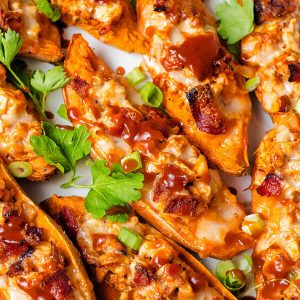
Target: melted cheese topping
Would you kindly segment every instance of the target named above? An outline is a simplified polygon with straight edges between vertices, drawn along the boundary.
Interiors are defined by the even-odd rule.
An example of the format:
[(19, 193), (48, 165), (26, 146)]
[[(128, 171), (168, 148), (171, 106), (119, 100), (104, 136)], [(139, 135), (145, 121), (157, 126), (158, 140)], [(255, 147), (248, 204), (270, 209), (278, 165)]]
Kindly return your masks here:
[(30, 178), (34, 180), (43, 180), (52, 173), (54, 172), (54, 168), (44, 162), (44, 160), (35, 154), (30, 143), (30, 137), (34, 135), (40, 135), (42, 132), (40, 121), (36, 113), (34, 112), (33, 105), (27, 101), (21, 91), (17, 90), (10, 84), (0, 85), (0, 157), (7, 163), (15, 161), (26, 161), (32, 164), (33, 168), (33, 173)]
[[(141, 299), (144, 297), (148, 299), (166, 299), (172, 294), (176, 292), (178, 299), (216, 299), (220, 300), (224, 298), (213, 288), (208, 286), (207, 282), (202, 279), (201, 288), (194, 292), (188, 279), (193, 273), (192, 269), (178, 257), (177, 251), (159, 234), (148, 226), (139, 222), (137, 217), (133, 216), (125, 223), (114, 223), (104, 219), (98, 220), (93, 219), (91, 215), (86, 213), (79, 218), (76, 218), (79, 223), (79, 229), (77, 235), (77, 241), (85, 257), (88, 261), (94, 260), (98, 261), (98, 265), (96, 269), (99, 285), (104, 279), (101, 274), (105, 274), (105, 279), (106, 283), (121, 291), (121, 298), (131, 297), (134, 299)], [(124, 246), (125, 256), (117, 248), (113, 249), (114, 245), (119, 246), (116, 238), (122, 226), (129, 228), (143, 237), (143, 241), (138, 251), (134, 252), (130, 249)], [(137, 281), (137, 268), (142, 265), (149, 271), (149, 265), (154, 263), (155, 257), (159, 257), (160, 265), (156, 267), (155, 276), (156, 280), (150, 280), (147, 285)], [(95, 246), (95, 236), (101, 234), (101, 241), (104, 242), (106, 237), (110, 239), (114, 236), (114, 241), (110, 243), (110, 250), (101, 249), (96, 250)], [(176, 276), (169, 274), (168, 268), (171, 264), (184, 267), (184, 270), (180, 268), (180, 273)], [(64, 201), (64, 207), (68, 207), (68, 199), (60, 199)], [(75, 213), (73, 217), (76, 217), (76, 212), (69, 208), (71, 213)]]

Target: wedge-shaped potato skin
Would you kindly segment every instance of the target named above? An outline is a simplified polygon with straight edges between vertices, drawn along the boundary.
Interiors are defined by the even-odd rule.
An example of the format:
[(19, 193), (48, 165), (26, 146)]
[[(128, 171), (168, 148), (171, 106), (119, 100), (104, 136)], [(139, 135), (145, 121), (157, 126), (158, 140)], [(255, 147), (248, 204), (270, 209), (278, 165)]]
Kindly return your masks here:
[[(53, 197), (43, 202), (42, 206), (53, 218), (59, 222), (77, 245), (81, 252), (94, 277), (96, 290), (103, 300), (131, 299), (171, 299), (200, 299), (235, 299), (205, 267), (191, 255), (148, 225), (141, 223), (135, 215), (131, 214), (127, 222), (123, 223), (112, 222), (107, 219), (95, 219), (85, 211), (83, 197), (59, 197), (55, 195)], [(138, 233), (144, 239), (136, 252), (120, 242), (117, 237), (122, 225)]]
[(293, 118), (290, 118), (290, 124), (283, 118), (275, 124), (275, 128), (266, 133), (257, 151), (252, 183), (252, 193), (253, 197), (252, 208), (253, 212), (261, 214), (266, 223), (265, 229), (258, 238), (253, 254), (255, 269), (255, 280), (258, 287), (257, 299), (261, 300), (272, 299), (298, 299), (300, 295), (299, 291), (300, 285), (298, 274), (299, 270), (300, 254), (299, 229), (299, 179), (300, 177), (299, 164), (300, 135), (299, 124), (296, 128)]
[(0, 29), (5, 31), (9, 28), (19, 33), (23, 39), (23, 45), (19, 53), (19, 55), (30, 57), (44, 61), (57, 62), (63, 59), (63, 54), (61, 50), (60, 37), (58, 29), (50, 22), (46, 16), (38, 11), (33, 0), (1, 0), (0, 7)]
[[(157, 109), (145, 106), (138, 93), (130, 87), (126, 79), (116, 75), (96, 56), (81, 35), (74, 35), (67, 52), (65, 67), (67, 73), (71, 80), (64, 88), (64, 98), (70, 121), (76, 126), (83, 123), (88, 127), (91, 134), (92, 150), (92, 158), (106, 159), (109, 163), (118, 162), (134, 151), (139, 151), (143, 161), (143, 167), (141, 171), (145, 177), (145, 181), (141, 200), (132, 204), (139, 214), (144, 217), (164, 234), (185, 246), (199, 253), (203, 257), (212, 256), (220, 258), (228, 258), (251, 246), (252, 238), (239, 229), (246, 213), (243, 208), (223, 184), (217, 171), (208, 168), (206, 159), (194, 145), (193, 147), (181, 133), (178, 124), (173, 122), (168, 116)], [(128, 170), (128, 166), (123, 165), (124, 168)]]
[(4, 161), (6, 165), (16, 161), (24, 161), (29, 163), (32, 165), (33, 173), (27, 178), (34, 181), (44, 181), (54, 174), (55, 168), (44, 161), (42, 157), (37, 156), (34, 152), (29, 140), (32, 135), (42, 135), (41, 118), (34, 109), (33, 104), (26, 99), (23, 93), (11, 84), (5, 82), (6, 77), (4, 68), (0, 63), (0, 145), (0, 156)]
[(106, 1), (70, 0), (51, 0), (52, 4), (59, 8), (61, 12), (63, 21), (67, 24), (77, 26), (85, 30), (96, 38), (103, 42), (128, 52), (147, 53), (148, 51), (148, 44), (142, 34), (137, 30), (136, 17), (135, 13), (128, 0), (118, 0), (114, 1), (110, 0)]
[(62, 300), (73, 299), (91, 300), (95, 299), (93, 288), (80, 259), (79, 254), (61, 228), (47, 215), (32, 202), (9, 174), (1, 161), (0, 163), (0, 278), (1, 283), (0, 296), (1, 299), (24, 299), (28, 300), (37, 298)]
[(300, 5), (300, 1), (284, 0), (273, 1), (267, 0), (257, 0), (255, 6), (256, 26), (253, 32), (243, 39), (241, 45), (242, 53), (241, 53), (244, 64), (255, 70), (253, 76), (258, 76), (260, 79), (260, 83), (255, 92), (265, 111), (271, 114), (272, 118), (277, 114), (283, 114), (287, 112), (292, 112), (296, 106), (300, 97), (300, 36), (299, 32), (300, 20), (299, 11)]
[(248, 136), (248, 126), (251, 115), (251, 104), (248, 93), (244, 89), (244, 81), (235, 71), (235, 64), (231, 62), (231, 57), (221, 45), (217, 37), (215, 22), (201, 0), (184, 0), (176, 1), (172, 0), (158, 1), (137, 0), (138, 25), (140, 30), (147, 38), (150, 44), (150, 54), (146, 61), (146, 65), (150, 72), (155, 83), (162, 89), (164, 96), (164, 105), (168, 113), (182, 124), (184, 132), (192, 143), (199, 147), (211, 162), (228, 174), (237, 175), (245, 175), (249, 165), (247, 156)]

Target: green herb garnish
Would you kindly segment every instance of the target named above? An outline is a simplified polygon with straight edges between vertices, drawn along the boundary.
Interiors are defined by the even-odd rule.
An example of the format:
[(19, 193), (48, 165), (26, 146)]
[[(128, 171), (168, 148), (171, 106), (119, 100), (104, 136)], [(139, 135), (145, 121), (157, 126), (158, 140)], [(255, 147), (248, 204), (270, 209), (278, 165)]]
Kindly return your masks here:
[(252, 32), (254, 28), (254, 0), (227, 0), (229, 1), (224, 1), (216, 6), (216, 15), (219, 20), (218, 32), (225, 41), (226, 39), (228, 44), (233, 44), (239, 41), (244, 37)]
[(30, 136), (30, 142), (36, 154), (44, 157), (45, 161), (51, 165), (55, 165), (62, 173), (66, 173), (72, 171), (72, 176), (69, 182), (63, 185), (63, 187), (67, 187), (81, 178), (80, 176), (76, 177), (76, 162), (89, 154), (91, 149), (91, 143), (88, 139), (90, 135), (89, 131), (85, 126), (81, 126), (72, 130), (60, 129), (47, 122), (42, 122), (42, 127), (44, 131), (44, 135), (40, 136)]
[(60, 11), (51, 4), (47, 1), (49, 0), (36, 0), (36, 5), (38, 10), (48, 17), (51, 21), (55, 22), (59, 20), (61, 16)]
[(85, 207), (88, 212), (92, 214), (94, 218), (102, 218), (110, 208), (114, 206), (124, 206), (128, 203), (135, 202), (141, 199), (141, 192), (140, 190), (143, 186), (144, 175), (140, 173), (131, 173), (125, 174), (122, 168), (119, 164), (113, 164), (112, 170), (106, 166), (106, 160), (96, 160), (93, 162), (89, 161), (88, 165), (91, 169), (93, 180), (93, 184), (87, 186), (71, 185), (77, 187), (88, 187), (91, 189), (88, 194), (85, 201)]

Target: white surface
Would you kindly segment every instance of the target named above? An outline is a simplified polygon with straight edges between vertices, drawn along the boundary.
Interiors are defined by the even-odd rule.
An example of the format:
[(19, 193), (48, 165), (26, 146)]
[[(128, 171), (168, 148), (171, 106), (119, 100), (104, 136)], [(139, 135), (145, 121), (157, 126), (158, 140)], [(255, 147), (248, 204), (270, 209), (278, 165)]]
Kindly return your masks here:
[[(122, 66), (128, 72), (141, 63), (142, 55), (129, 54), (106, 45), (102, 43), (78, 28), (70, 27), (65, 30), (65, 38), (70, 40), (73, 33), (82, 33), (95, 51), (97, 55), (101, 56), (111, 69), (115, 71), (117, 67)], [(22, 186), (30, 197), (37, 203), (55, 194), (62, 195), (74, 195), (85, 196), (88, 190), (71, 188), (67, 189), (61, 189), (60, 184), (66, 182), (70, 174), (58, 175), (50, 179), (48, 183), (36, 183), (25, 181), (20, 182)], [(253, 98), (253, 114), (249, 131), (249, 158), (252, 163), (254, 153), (264, 133), (272, 127), (271, 119), (263, 112), (257, 100)], [(237, 196), (240, 202), (246, 205), (249, 210), (251, 199), (250, 191), (246, 189), (250, 186), (251, 179), (250, 176), (238, 177), (233, 177), (222, 173), (222, 178), (227, 185), (235, 188), (238, 192)], [(58, 124), (69, 124), (56, 114), (58, 107), (63, 103), (63, 99), (61, 91), (57, 91), (48, 96), (46, 110), (55, 114), (55, 118), (51, 122)], [(77, 175), (83, 176), (82, 183), (87, 183), (91, 182), (90, 172), (85, 166), (85, 161), (80, 161)], [(51, 65), (30, 60), (27, 60), (29, 67), (33, 70), (38, 69), (45, 70), (51, 67)], [(204, 263), (212, 272), (217, 261), (213, 259), (203, 259)], [(212, 9), (219, 0), (212, 0), (207, 1)]]

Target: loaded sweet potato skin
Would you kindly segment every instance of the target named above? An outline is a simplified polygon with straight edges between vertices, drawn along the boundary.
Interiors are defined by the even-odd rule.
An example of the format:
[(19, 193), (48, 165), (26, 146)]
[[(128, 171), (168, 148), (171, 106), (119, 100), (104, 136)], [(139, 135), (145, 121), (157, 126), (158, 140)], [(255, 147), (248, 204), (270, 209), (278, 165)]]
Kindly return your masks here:
[(0, 261), (1, 259), (0, 272), (1, 284), (0, 295), (0, 299), (36, 299), (40, 297), (47, 299), (67, 300), (74, 299), (95, 299), (92, 285), (79, 258), (79, 254), (70, 241), (58, 225), (29, 199), (10, 175), (9, 175), (2, 162), (0, 162)]
[(32, 135), (42, 135), (41, 118), (34, 108), (32, 103), (27, 100), (22, 92), (16, 89), (12, 84), (6, 83), (6, 77), (5, 68), (0, 64), (0, 145), (0, 156), (4, 161), (6, 165), (18, 161), (24, 161), (29, 163), (32, 165), (33, 173), (27, 178), (34, 181), (44, 181), (54, 174), (55, 168), (44, 161), (42, 157), (37, 156), (34, 152), (29, 140)]
[(254, 69), (255, 73), (254, 76), (260, 77), (260, 83), (255, 92), (257, 97), (261, 103), (263, 108), (266, 112), (270, 113), (272, 118), (277, 114), (283, 114), (289, 112), (293, 112), (298, 102), (300, 94), (300, 70), (299, 66), (300, 54), (300, 37), (298, 28), (300, 23), (299, 15), (300, 1), (281, 1), (257, 0), (255, 3), (255, 13), (257, 25), (252, 33), (243, 39), (241, 45), (242, 50), (241, 54), (244, 64)]
[(286, 113), (278, 121), (279, 115), (276, 116), (275, 128), (269, 131), (264, 137), (257, 151), (252, 181), (252, 193), (253, 197), (252, 208), (253, 212), (261, 214), (261, 216), (265, 221), (266, 225), (264, 230), (258, 238), (253, 254), (253, 258), (255, 267), (255, 281), (258, 288), (257, 299), (261, 300), (282, 298), (287, 299), (298, 299), (300, 296), (299, 291), (300, 283), (297, 275), (299, 271), (300, 261), (300, 245), (298, 237), (299, 231), (299, 206), (298, 202), (299, 192), (299, 152), (300, 138), (299, 125), (291, 115), (286, 119)]
[(64, 96), (69, 118), (74, 125), (84, 124), (88, 127), (91, 134), (92, 150), (92, 158), (106, 159), (110, 164), (115, 162), (120, 163), (121, 159), (134, 151), (139, 151), (143, 161), (143, 167), (141, 171), (145, 177), (145, 181), (141, 200), (132, 204), (137, 211), (141, 215), (166, 235), (172, 238), (183, 245), (199, 253), (201, 257), (214, 256), (220, 258), (229, 258), (252, 245), (252, 237), (241, 231), (241, 224), (245, 215), (244, 209), (223, 184), (217, 171), (209, 168), (206, 159), (196, 147), (192, 146), (180, 132), (179, 126), (159, 110), (154, 108), (145, 106), (137, 92), (130, 87), (126, 79), (116, 75), (96, 56), (81, 35), (74, 35), (68, 50), (65, 65), (66, 72), (73, 79), (64, 87)]
[(59, 8), (61, 12), (63, 22), (69, 25), (77, 26), (85, 30), (98, 39), (108, 44), (128, 52), (147, 53), (148, 51), (148, 44), (143, 35), (138, 32), (136, 25), (136, 16), (128, 0), (119, 0), (115, 1), (109, 0), (103, 1), (71, 0), (51, 0), (52, 4)]
[(23, 45), (19, 53), (19, 55), (26, 56), (45, 61), (56, 62), (62, 60), (63, 56), (60, 43), (60, 35), (58, 30), (48, 19), (45, 15), (37, 11), (34, 1), (28, 0), (2, 0), (0, 4), (0, 29), (5, 32), (9, 28), (19, 33), (23, 39)]
[(231, 62), (231, 57), (221, 45), (217, 36), (215, 22), (202, 1), (185, 0), (177, 1), (155, 1), (138, 0), (137, 4), (138, 24), (140, 31), (148, 38), (150, 45), (150, 53), (146, 60), (146, 65), (150, 72), (154, 81), (162, 90), (164, 94), (164, 105), (168, 113), (182, 124), (184, 132), (192, 143), (199, 147), (211, 162), (227, 173), (235, 175), (242, 175), (246, 173), (249, 165), (247, 156), (248, 134), (248, 126), (251, 115), (251, 104), (248, 94), (243, 88), (243, 80), (235, 71), (235, 64)]
[[(59, 197), (55, 195), (42, 203), (43, 208), (60, 223), (73, 239), (91, 270), (96, 283), (96, 289), (103, 300), (114, 300), (126, 298), (133, 299), (200, 299), (235, 299), (200, 263), (180, 247), (167, 239), (148, 225), (141, 223), (132, 213), (126, 223), (120, 223), (112, 222), (106, 219), (93, 219), (91, 215), (86, 212), (84, 206), (84, 199), (79, 197)], [(122, 226), (129, 228), (142, 236), (143, 242), (138, 250), (134, 251), (118, 240), (117, 236)]]

